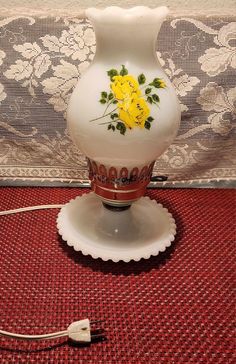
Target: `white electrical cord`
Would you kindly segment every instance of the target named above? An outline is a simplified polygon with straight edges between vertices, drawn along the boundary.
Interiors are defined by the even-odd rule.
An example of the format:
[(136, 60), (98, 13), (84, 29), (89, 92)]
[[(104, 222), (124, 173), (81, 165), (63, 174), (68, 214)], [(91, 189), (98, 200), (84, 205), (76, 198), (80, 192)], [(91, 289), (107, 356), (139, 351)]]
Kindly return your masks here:
[(89, 319), (83, 319), (85, 320), (76, 321), (72, 323), (68, 326), (67, 330), (57, 332), (48, 334), (36, 335), (26, 335), (18, 334), (0, 330), (0, 336), (16, 339), (27, 340), (40, 340), (55, 339), (68, 336), (72, 341), (80, 343), (90, 343), (94, 339), (103, 337), (103, 330), (98, 329), (91, 331), (91, 325), (101, 321), (94, 321), (90, 322)]
[[(104, 329), (99, 329), (91, 330), (91, 325), (95, 324), (103, 320), (97, 321), (89, 321), (89, 319), (83, 319), (85, 320), (76, 321), (72, 323), (68, 326), (67, 330), (59, 331), (54, 333), (38, 335), (29, 335), (19, 334), (8, 332), (0, 329), (0, 336), (24, 340), (43, 340), (54, 339), (68, 336), (72, 340), (79, 343), (88, 343), (92, 341), (92, 339), (102, 338), (104, 334)], [(42, 205), (25, 207), (11, 210), (0, 211), (0, 216), (8, 215), (23, 212), (38, 210), (47, 209), (51, 209), (60, 208), (65, 205), (60, 204), (54, 205)]]
[(26, 335), (13, 333), (2, 330), (0, 330), (0, 336), (4, 336), (6, 337), (19, 339), (26, 340), (37, 340), (50, 339), (57, 338), (61, 337), (69, 335), (68, 334), (66, 330), (49, 334), (41, 335)]
[(56, 204), (54, 205), (44, 205), (32, 206), (20, 208), (11, 210), (1, 211), (0, 212), (0, 216), (18, 213), (23, 212), (31, 211), (35, 210), (48, 209), (60, 208), (64, 206), (65, 205), (60, 204)]

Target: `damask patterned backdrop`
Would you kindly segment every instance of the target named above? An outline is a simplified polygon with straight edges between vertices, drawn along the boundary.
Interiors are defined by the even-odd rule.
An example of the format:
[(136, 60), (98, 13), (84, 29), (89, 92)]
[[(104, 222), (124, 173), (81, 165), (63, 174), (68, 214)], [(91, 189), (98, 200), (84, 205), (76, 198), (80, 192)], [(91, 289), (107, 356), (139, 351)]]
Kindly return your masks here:
[[(58, 182), (77, 182), (87, 181), (87, 167), (85, 158), (73, 145), (67, 134), (65, 116), (68, 100), (75, 84), (94, 56), (96, 45), (93, 28), (87, 20), (72, 16), (26, 15), (8, 15), (4, 12), (0, 12), (0, 86), (0, 180), (2, 184), (16, 183), (39, 184), (45, 182), (54, 184)], [(236, 26), (235, 17), (236, 16), (209, 16), (173, 17), (165, 22), (160, 32), (157, 43), (157, 53), (162, 65), (174, 85), (182, 106), (182, 122), (177, 138), (164, 155), (155, 163), (154, 174), (168, 176), (168, 186), (180, 183), (186, 185), (220, 180), (227, 184), (236, 180), (235, 134), (236, 109)]]

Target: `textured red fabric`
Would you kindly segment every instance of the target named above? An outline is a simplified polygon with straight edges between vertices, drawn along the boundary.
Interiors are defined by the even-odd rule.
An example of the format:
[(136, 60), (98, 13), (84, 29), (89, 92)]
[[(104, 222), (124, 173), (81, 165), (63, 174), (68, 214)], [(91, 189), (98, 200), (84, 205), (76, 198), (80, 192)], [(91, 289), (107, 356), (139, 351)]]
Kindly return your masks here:
[[(55, 223), (58, 210), (36, 211), (0, 217), (0, 329), (27, 334), (48, 333), (66, 328), (72, 321), (88, 317), (92, 320), (105, 319), (104, 326), (107, 331), (106, 340), (97, 342), (87, 346), (81, 346), (70, 344), (63, 339), (53, 341), (35, 342), (26, 342), (0, 338), (0, 363), (118, 363), (188, 363), (221, 364), (234, 363), (234, 336), (233, 328), (235, 312), (233, 289), (234, 285), (235, 243), (235, 190), (202, 190), (192, 189), (179, 190), (164, 189), (160, 190), (149, 190), (146, 194), (165, 205), (176, 218), (178, 233), (174, 244), (165, 252), (156, 257), (135, 263), (115, 263), (98, 260), (83, 256), (67, 246), (58, 235)], [(0, 210), (16, 208), (30, 205), (64, 203), (88, 190), (65, 188), (4, 188), (0, 188)]]

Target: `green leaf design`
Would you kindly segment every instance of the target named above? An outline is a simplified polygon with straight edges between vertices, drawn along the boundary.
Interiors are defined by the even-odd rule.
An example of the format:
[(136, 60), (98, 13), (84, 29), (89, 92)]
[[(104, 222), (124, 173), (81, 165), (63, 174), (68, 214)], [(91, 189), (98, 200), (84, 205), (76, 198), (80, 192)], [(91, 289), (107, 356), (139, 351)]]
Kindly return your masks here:
[(119, 115), (116, 113), (114, 113), (110, 115), (110, 116), (113, 121), (116, 117), (117, 119)]
[(138, 81), (140, 85), (145, 83), (146, 82), (146, 78), (144, 74), (143, 73), (138, 76)]
[(113, 93), (109, 93), (108, 98), (108, 100), (112, 100), (114, 97)]
[(152, 89), (151, 88), (147, 88), (145, 91), (146, 96), (147, 95), (151, 93)]
[(159, 78), (155, 78), (149, 85), (153, 86), (157, 88), (158, 88), (158, 87), (160, 83)]
[(145, 121), (145, 125), (144, 125), (146, 129), (150, 130), (151, 125), (149, 121)]
[(156, 88), (164, 88), (165, 86), (164, 87), (160, 85), (164, 84), (163, 83), (163, 79), (162, 81), (160, 78), (156, 78), (148, 85), (154, 86)]
[(158, 95), (157, 94), (153, 94), (152, 97), (153, 101), (156, 102), (160, 102), (160, 99)]
[(126, 129), (125, 125), (120, 131), (120, 134), (125, 135)]
[(106, 103), (106, 99), (102, 98), (104, 99), (101, 99), (99, 100), (101, 104), (105, 104)]
[(113, 81), (113, 77), (118, 75), (118, 71), (116, 69), (112, 69), (108, 71), (107, 72), (108, 76), (109, 76), (111, 81)]
[(119, 102), (116, 100), (115, 100), (111, 103), (116, 104)]
[(113, 125), (109, 124), (107, 129), (109, 130), (113, 127), (111, 126)]
[(101, 91), (101, 97), (103, 98), (107, 98), (107, 92), (103, 91), (102, 93)]
[(124, 65), (122, 65), (122, 70), (121, 68), (120, 75), (123, 76), (124, 76), (128, 74), (128, 70), (126, 69)]
[(118, 122), (116, 126), (116, 129), (120, 131), (120, 134), (124, 135), (126, 131), (126, 127), (122, 122)]
[(151, 122), (155, 119), (151, 116), (149, 116), (147, 119), (147, 121)]
[(115, 130), (115, 126), (113, 125), (111, 125), (111, 128), (114, 133)]
[(147, 99), (147, 103), (148, 101), (151, 105), (153, 102), (153, 100), (151, 96), (148, 96)]

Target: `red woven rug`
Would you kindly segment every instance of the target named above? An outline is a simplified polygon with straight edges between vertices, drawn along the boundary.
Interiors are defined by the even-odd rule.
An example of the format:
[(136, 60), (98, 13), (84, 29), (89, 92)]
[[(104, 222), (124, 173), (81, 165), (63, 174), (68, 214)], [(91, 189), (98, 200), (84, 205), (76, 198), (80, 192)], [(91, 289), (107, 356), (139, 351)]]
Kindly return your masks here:
[[(169, 208), (177, 221), (178, 233), (175, 242), (167, 251), (156, 257), (135, 263), (115, 263), (98, 260), (83, 256), (67, 246), (57, 234), (55, 223), (58, 210), (36, 211), (0, 217), (0, 329), (9, 331), (28, 334), (48, 333), (64, 329), (73, 321), (88, 317), (92, 320), (103, 319), (107, 334), (106, 339), (87, 346), (74, 345), (62, 339), (42, 342), (26, 342), (0, 338), (0, 363), (105, 363), (136, 363), (191, 363), (218, 364), (235, 363), (234, 352), (235, 347), (233, 326), (235, 315), (234, 295), (235, 233), (235, 190), (165, 190), (149, 190), (147, 194)], [(0, 210), (9, 209), (32, 205), (64, 203), (87, 190), (67, 188), (11, 188), (0, 188)]]

